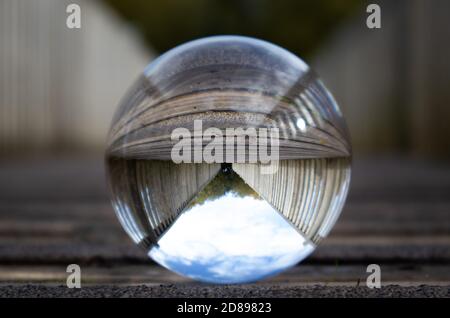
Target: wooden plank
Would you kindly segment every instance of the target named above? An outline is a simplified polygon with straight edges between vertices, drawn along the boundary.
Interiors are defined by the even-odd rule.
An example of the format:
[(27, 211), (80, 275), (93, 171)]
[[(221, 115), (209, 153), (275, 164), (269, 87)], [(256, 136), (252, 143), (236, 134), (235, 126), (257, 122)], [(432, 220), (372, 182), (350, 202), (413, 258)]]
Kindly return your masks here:
[[(182, 292), (183, 288), (179, 283), (189, 281), (165, 270), (151, 262), (143, 251), (133, 244), (122, 229), (109, 202), (104, 176), (102, 160), (98, 157), (75, 157), (71, 158), (44, 158), (33, 160), (3, 161), (0, 167), (0, 282), (63, 283), (66, 264), (76, 263), (82, 266), (87, 284), (127, 284), (142, 283), (155, 284), (170, 282), (178, 284), (170, 293)], [(293, 292), (284, 288), (292, 283), (296, 292), (299, 285), (322, 283), (354, 286), (365, 277), (365, 269), (368, 263), (381, 264), (383, 271), (383, 282), (406, 285), (434, 284), (449, 285), (450, 245), (450, 169), (448, 165), (395, 158), (355, 161), (350, 196), (342, 214), (329, 236), (306, 261), (287, 272), (268, 281), (273, 287), (279, 284), (284, 293)], [(7, 290), (19, 292), (20, 288), (0, 288), (0, 294)], [(158, 294), (152, 289), (148, 294)], [(132, 294), (139, 292), (126, 290)]]
[[(193, 280), (175, 274), (162, 267), (156, 266), (149, 266), (144, 265), (113, 266), (109, 267), (97, 266), (82, 266), (82, 285), (113, 284), (156, 284), (179, 283), (193, 283)], [(368, 275), (364, 264), (342, 265), (322, 265), (305, 264), (292, 268), (276, 276), (265, 279), (257, 284), (341, 284), (355, 286), (359, 284), (364, 285)], [(425, 284), (432, 285), (450, 285), (450, 275), (447, 265), (421, 265), (399, 264), (385, 264), (382, 269), (382, 280), (384, 284), (399, 284), (405, 286)], [(18, 265), (12, 266), (0, 265), (0, 284), (13, 283), (65, 284), (67, 278), (66, 265)], [(413, 276), (415, 281), (410, 281)]]

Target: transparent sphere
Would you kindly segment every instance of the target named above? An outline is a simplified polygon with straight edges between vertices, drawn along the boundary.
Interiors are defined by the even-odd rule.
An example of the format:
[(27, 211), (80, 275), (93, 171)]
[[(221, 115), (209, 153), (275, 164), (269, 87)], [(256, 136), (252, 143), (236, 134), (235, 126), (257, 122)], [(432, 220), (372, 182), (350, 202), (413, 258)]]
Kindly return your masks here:
[(330, 231), (341, 211), (349, 187), (351, 147), (345, 123), (337, 104), (319, 79), (302, 60), (282, 48), (257, 39), (233, 36), (220, 36), (196, 40), (177, 47), (164, 54), (150, 64), (125, 97), (114, 117), (109, 134), (106, 161), (114, 208), (123, 227), (135, 243), (143, 247), (154, 261), (175, 272), (198, 280), (217, 283), (238, 283), (258, 280), (276, 274), (305, 259)]

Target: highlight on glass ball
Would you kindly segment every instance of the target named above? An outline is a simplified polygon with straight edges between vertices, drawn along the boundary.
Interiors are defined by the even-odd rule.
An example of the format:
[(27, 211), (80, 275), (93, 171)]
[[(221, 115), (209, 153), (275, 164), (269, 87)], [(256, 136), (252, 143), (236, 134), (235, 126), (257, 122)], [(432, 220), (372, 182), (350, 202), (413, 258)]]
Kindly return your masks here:
[(235, 36), (218, 36), (196, 40), (179, 46), (162, 55), (150, 64), (125, 96), (114, 117), (109, 133), (106, 160), (113, 205), (122, 226), (135, 243), (143, 248), (154, 261), (176, 273), (201, 281), (215, 283), (240, 283), (251, 282), (275, 275), (304, 260), (329, 233), (341, 212), (350, 182), (351, 147), (347, 128), (339, 107), (318, 77), (301, 59), (282, 48), (270, 43), (252, 38)]

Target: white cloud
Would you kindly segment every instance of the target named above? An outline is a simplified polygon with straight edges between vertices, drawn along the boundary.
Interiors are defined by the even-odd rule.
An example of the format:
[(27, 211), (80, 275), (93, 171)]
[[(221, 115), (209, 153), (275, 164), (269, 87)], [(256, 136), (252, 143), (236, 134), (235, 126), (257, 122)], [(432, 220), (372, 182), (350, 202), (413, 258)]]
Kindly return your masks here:
[[(229, 193), (220, 198), (194, 207), (181, 216), (159, 242), (159, 248), (153, 248), (149, 253), (151, 257), (164, 266), (188, 276), (210, 281), (236, 282), (250, 280), (254, 280), (256, 276), (265, 276), (291, 266), (303, 259), (314, 249), (311, 244), (305, 244), (305, 239), (265, 201), (256, 199), (252, 197), (238, 197)], [(204, 277), (198, 277), (199, 265), (203, 267)], [(195, 265), (195, 273), (189, 271), (189, 265)]]

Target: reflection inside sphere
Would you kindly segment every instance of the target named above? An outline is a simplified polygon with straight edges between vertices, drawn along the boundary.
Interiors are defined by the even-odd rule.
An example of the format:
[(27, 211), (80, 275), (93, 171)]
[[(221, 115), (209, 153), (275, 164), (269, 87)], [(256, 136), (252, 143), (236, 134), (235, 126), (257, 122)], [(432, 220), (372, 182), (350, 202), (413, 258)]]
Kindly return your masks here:
[[(170, 50), (151, 63), (125, 96), (113, 119), (108, 138), (106, 161), (113, 205), (120, 223), (135, 243), (145, 249), (152, 259), (174, 272), (202, 281), (218, 283), (239, 283), (255, 281), (276, 274), (305, 259), (328, 234), (339, 216), (346, 198), (350, 180), (351, 147), (348, 131), (340, 109), (317, 75), (299, 58), (278, 46), (252, 38), (233, 36), (218, 36), (193, 41)], [(196, 133), (196, 126), (201, 123), (201, 134), (213, 128), (217, 136), (230, 137), (229, 129), (240, 130), (244, 138), (231, 135), (231, 144), (220, 145), (213, 154), (228, 154), (210, 161), (198, 156), (211, 146), (209, 141)], [(269, 151), (273, 170), (267, 170), (267, 163), (258, 156), (253, 161), (250, 154), (260, 154), (265, 144), (251, 144), (254, 140), (277, 146)], [(180, 161), (174, 158), (174, 150), (181, 142), (189, 144)], [(178, 140), (173, 138), (175, 131), (183, 131)], [(244, 136), (250, 131), (258, 132), (256, 136)], [(262, 134), (266, 131), (276, 131), (275, 135)]]
[(233, 283), (252, 281), (275, 274), (295, 264), (304, 258), (313, 250), (313, 246), (270, 205), (254, 191), (234, 172), (226, 170), (218, 175), (199, 193), (186, 210), (159, 241), (157, 246), (152, 248), (149, 254), (154, 260), (178, 273), (192, 278), (210, 282)]

